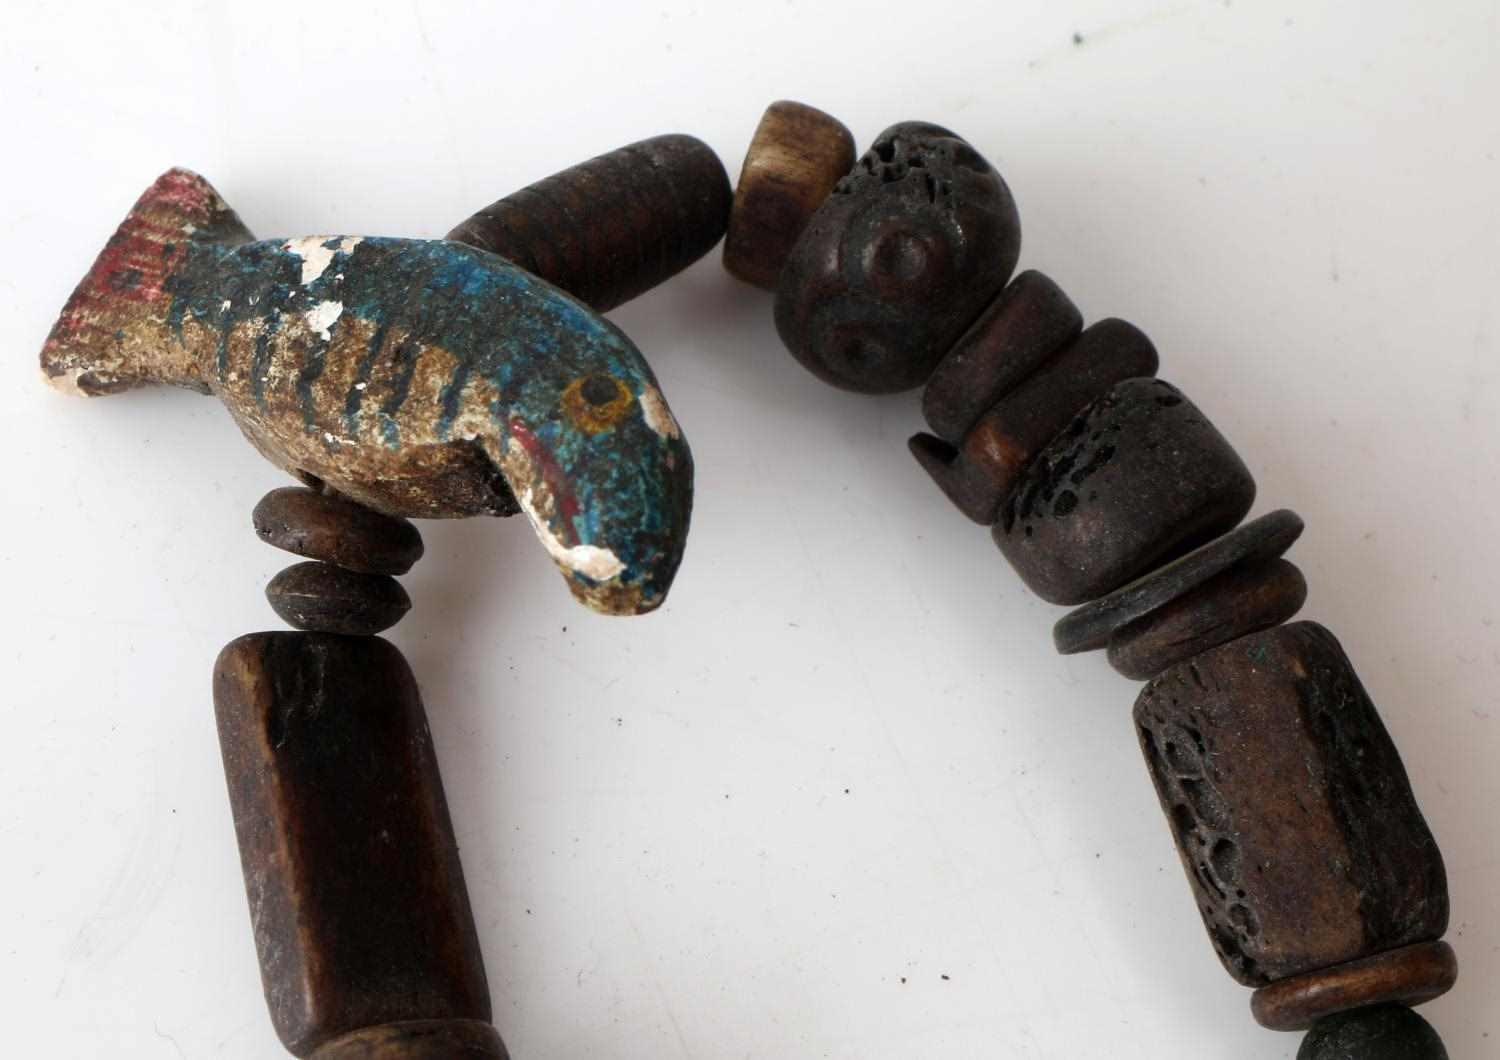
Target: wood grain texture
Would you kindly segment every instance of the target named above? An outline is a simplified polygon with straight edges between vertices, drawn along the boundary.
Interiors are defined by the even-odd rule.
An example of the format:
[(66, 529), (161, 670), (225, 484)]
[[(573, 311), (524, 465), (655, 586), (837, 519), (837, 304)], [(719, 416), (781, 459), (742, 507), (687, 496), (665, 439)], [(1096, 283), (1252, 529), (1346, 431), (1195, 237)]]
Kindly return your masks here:
[(706, 254), (724, 234), (730, 213), (731, 191), (725, 169), (712, 149), (692, 136), (668, 134), (630, 144), (568, 168), (492, 203), (451, 230), (446, 238), (499, 255), (565, 291), (601, 313), (614, 308), (666, 280)]
[(724, 247), (723, 262), (729, 272), (745, 282), (774, 291), (782, 265), (810, 218), (854, 164), (855, 150), (852, 134), (841, 122), (820, 110), (798, 102), (782, 100), (771, 104), (762, 116), (747, 151), (735, 191)]
[(1115, 632), (1110, 641), (1106, 657), (1116, 671), (1133, 680), (1147, 680), (1171, 666), (1218, 645), (1291, 619), (1305, 602), (1308, 587), (1300, 569), (1280, 558), (1261, 563), (1234, 567)]
[(1297, 622), (1241, 638), (1176, 665), (1147, 684), (1135, 702), (1134, 717), (1143, 752), (1209, 935), (1226, 969), (1242, 984), (1257, 986), (1443, 936), (1448, 920), (1448, 895), (1443, 860), (1414, 799), (1403, 765), (1373, 705), (1334, 635), (1314, 622)]
[(1069, 345), (1082, 331), (1082, 314), (1057, 284), (1040, 272), (1029, 270), (1016, 276), (958, 340), (938, 364), (923, 389), (922, 414), (935, 435), (957, 447), (981, 417), (1059, 351)]
[(307, 633), (258, 633), (239, 638), (223, 649), (214, 668), (214, 705), (266, 999), (277, 1034), (292, 1053), (303, 1058), (334, 1038), (372, 1025), (426, 1019), (490, 1021), (491, 1009), (486, 977), (426, 718), (414, 679), (399, 651), (382, 639)]
[(1382, 1003), (1398, 1003), (1414, 1007), (1448, 992), (1457, 981), (1458, 967), (1455, 953), (1446, 942), (1436, 941), (1404, 947), (1359, 960), (1279, 980), (1256, 990), (1251, 999), (1251, 1010), (1257, 1022), (1270, 1029), (1288, 1031), (1307, 1029), (1332, 1014)]
[(1001, 397), (979, 419), (956, 449), (938, 437), (919, 433), (908, 442), (913, 455), (960, 511), (977, 523), (990, 527), (999, 519), (1001, 508), (1037, 455), (1063, 431), (1085, 407), (1124, 380), (1152, 376), (1158, 368), (1158, 353), (1148, 337), (1133, 325), (1115, 318), (1096, 322)]

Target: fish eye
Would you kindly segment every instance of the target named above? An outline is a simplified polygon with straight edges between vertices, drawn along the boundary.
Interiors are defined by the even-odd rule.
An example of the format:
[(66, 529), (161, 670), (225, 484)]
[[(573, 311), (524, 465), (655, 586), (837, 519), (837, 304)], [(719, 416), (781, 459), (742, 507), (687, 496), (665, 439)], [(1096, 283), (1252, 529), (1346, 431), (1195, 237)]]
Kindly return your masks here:
[(574, 379), (564, 391), (562, 397), (562, 408), (569, 422), (587, 434), (598, 433), (611, 428), (624, 417), (635, 403), (635, 397), (624, 382), (608, 374), (591, 374)]

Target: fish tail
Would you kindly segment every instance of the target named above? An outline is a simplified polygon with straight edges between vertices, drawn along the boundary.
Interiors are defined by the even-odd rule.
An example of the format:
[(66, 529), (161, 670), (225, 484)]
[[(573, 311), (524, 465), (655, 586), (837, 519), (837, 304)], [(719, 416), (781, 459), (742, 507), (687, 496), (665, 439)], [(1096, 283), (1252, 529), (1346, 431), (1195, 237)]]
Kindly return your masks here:
[(172, 300), (169, 281), (191, 253), (209, 245), (227, 247), (254, 240), (250, 232), (204, 177), (176, 167), (159, 177), (140, 197), (67, 302), (44, 345), (40, 360), (45, 379), (57, 388), (90, 396), (108, 394), (154, 381), (207, 390), (207, 384), (197, 357), (172, 336), (169, 319)]

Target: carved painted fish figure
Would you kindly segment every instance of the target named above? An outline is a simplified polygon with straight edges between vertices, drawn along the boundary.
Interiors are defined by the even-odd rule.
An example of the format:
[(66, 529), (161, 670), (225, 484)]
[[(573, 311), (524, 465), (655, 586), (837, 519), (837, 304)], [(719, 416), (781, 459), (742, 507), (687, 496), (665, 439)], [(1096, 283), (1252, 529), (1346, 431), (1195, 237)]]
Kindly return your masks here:
[(203, 177), (174, 168), (144, 193), (69, 300), (40, 354), (45, 377), (62, 390), (93, 396), (151, 383), (173, 384), (217, 395), (261, 454), (306, 482), (319, 483), (384, 513), (423, 518), (524, 512), (580, 602), (607, 614), (638, 614), (659, 607), (680, 564), (690, 517), (693, 467), (690, 451), (645, 359), (619, 329), (572, 297), (499, 257), (452, 242), (343, 236), (257, 241)]

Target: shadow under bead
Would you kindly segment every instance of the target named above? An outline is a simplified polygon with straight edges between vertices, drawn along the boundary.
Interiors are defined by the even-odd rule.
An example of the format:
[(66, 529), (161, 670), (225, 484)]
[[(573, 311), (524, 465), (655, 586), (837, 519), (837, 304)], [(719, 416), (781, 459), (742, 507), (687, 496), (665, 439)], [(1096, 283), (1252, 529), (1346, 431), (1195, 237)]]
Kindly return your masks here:
[(1253, 987), (1443, 936), (1448, 920), (1448, 895), (1442, 858), (1412, 794), (1400, 757), (1334, 634), (1312, 622), (1297, 622), (1238, 639), (1174, 666), (1146, 684), (1132, 712), (1143, 753), (1210, 938), (1226, 969), (1237, 981)]
[(907, 122), (887, 128), (815, 213), (786, 260), (777, 284), (774, 319), (781, 339), (798, 361), (827, 383), (858, 392), (889, 394), (921, 385), (944, 354), (1004, 286), (1018, 259), (1021, 241), (1019, 217), (1009, 189), (997, 171), (971, 145), (948, 130), (927, 123)]
[(1419, 1015), (1400, 1005), (1388, 1004), (1338, 1014), (1321, 1021), (1308, 1033), (1296, 1055), (1296, 1060), (1448, 1060), (1448, 1054), (1437, 1032)]
[(1028, 587), (1047, 602), (1074, 605), (1102, 595), (1234, 527), (1254, 503), (1255, 485), (1249, 471), (1225, 439), (1175, 386), (1159, 379), (1132, 379), (1119, 384), (1085, 410), (1033, 460), (1003, 505), (1000, 521), (991, 532), (998, 546)]
[(668, 134), (629, 144), (548, 177), (489, 205), (450, 231), (446, 238), (496, 254), (558, 287), (602, 313), (641, 294), (686, 268), (713, 248), (726, 231), (732, 199), (728, 176), (716, 154), (703, 142), (688, 135)]
[(988, 526), (998, 521), (1001, 506), (1040, 450), (1057, 437), (1084, 408), (1123, 380), (1154, 375), (1159, 365), (1155, 346), (1139, 329), (1120, 319), (1106, 319), (1093, 325), (999, 399), (970, 430), (957, 450), (933, 435), (917, 435), (909, 440), (909, 450), (960, 511), (977, 523)]
[(735, 192), (724, 244), (723, 259), (726, 269), (740, 280), (774, 291), (782, 265), (810, 218), (828, 197), (838, 181), (848, 174), (854, 162), (854, 142), (850, 131), (837, 119), (813, 107), (793, 101), (772, 102), (760, 120), (747, 151)]

